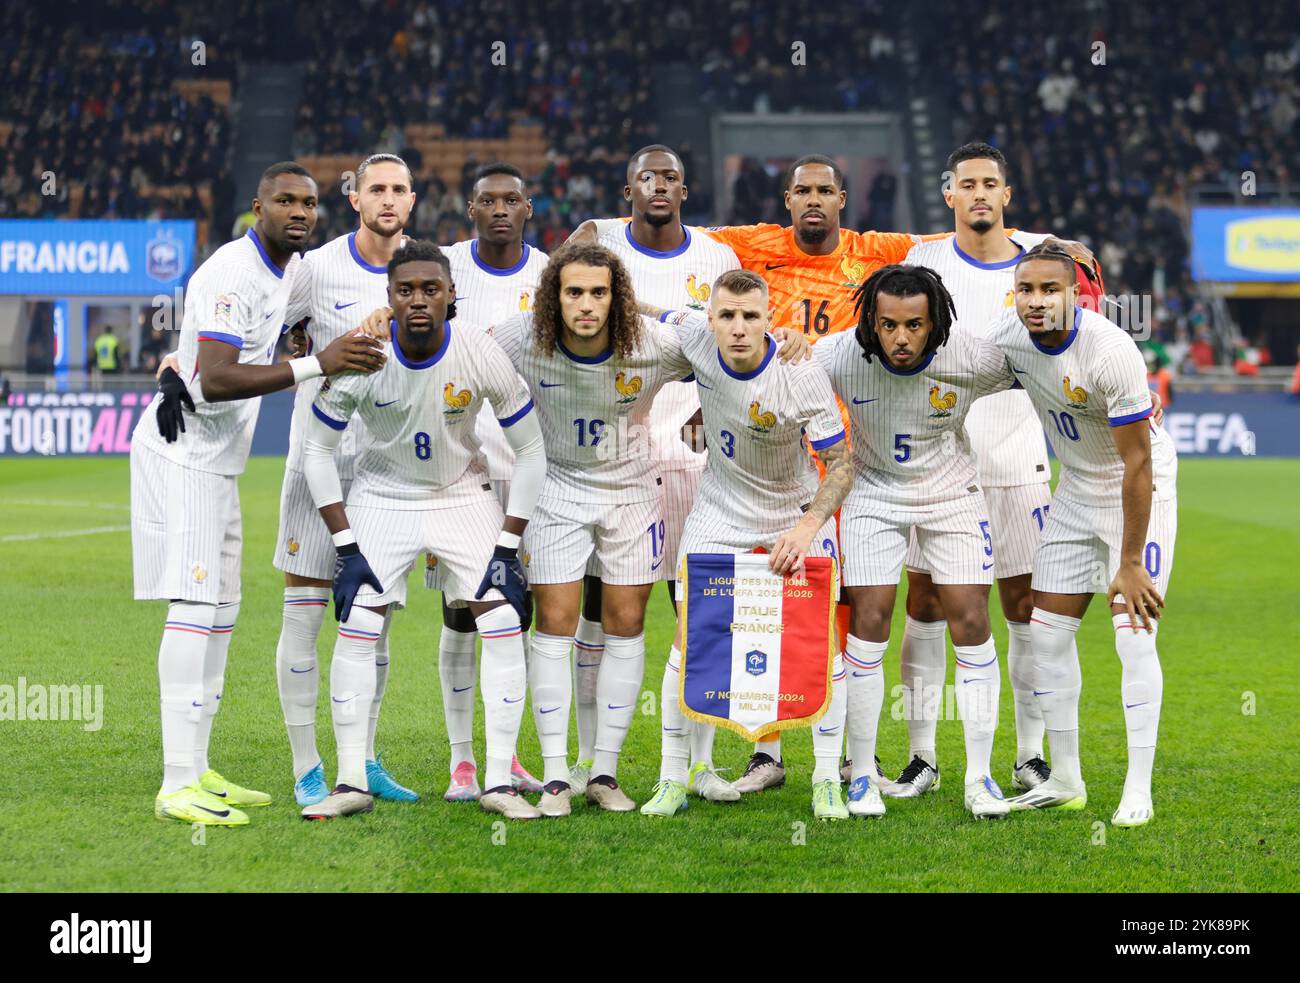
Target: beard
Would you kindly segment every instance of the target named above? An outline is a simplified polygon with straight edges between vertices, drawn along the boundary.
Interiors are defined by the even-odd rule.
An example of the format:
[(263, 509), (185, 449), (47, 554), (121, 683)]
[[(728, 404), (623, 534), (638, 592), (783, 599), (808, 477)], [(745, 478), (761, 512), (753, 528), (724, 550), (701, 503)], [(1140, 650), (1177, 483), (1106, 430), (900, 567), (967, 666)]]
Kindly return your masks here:
[(970, 228), (974, 231), (981, 234), (986, 232), (994, 226), (994, 222), (986, 218), (977, 219), (971, 223)]
[(820, 226), (808, 228), (808, 227), (801, 228), (799, 232), (799, 238), (806, 243), (813, 245), (818, 245), (825, 241), (829, 235), (830, 231), (829, 227), (824, 223)]
[(662, 227), (670, 224), (677, 220), (676, 215), (671, 211), (666, 213), (650, 212), (647, 211), (643, 216), (646, 223), (654, 227)]

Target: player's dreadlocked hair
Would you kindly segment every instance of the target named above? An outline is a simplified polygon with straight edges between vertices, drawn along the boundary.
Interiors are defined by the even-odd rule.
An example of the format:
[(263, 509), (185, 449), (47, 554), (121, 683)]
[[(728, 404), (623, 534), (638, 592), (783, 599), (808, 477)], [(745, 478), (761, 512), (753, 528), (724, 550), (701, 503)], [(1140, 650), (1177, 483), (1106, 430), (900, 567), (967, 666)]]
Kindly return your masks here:
[(560, 273), (565, 266), (574, 263), (610, 269), (612, 299), (608, 319), (611, 348), (616, 359), (625, 359), (630, 356), (640, 339), (640, 320), (635, 296), (629, 275), (621, 262), (613, 252), (593, 242), (574, 242), (563, 245), (553, 253), (541, 276), (536, 292), (533, 319), (534, 334), (539, 349), (548, 357), (553, 357), (563, 324), (560, 301)]
[[(387, 267), (387, 273), (390, 280), (400, 266), (408, 262), (434, 262), (444, 267), (451, 282), (451, 271), (449, 259), (436, 244), (426, 240), (408, 239), (394, 254)], [(454, 301), (447, 306), (445, 317), (447, 321), (456, 317), (456, 305)]]
[(892, 264), (879, 269), (855, 291), (855, 310), (859, 318), (855, 336), (863, 351), (864, 358), (870, 361), (873, 355), (887, 361), (876, 330), (877, 297), (882, 294), (897, 297), (909, 297), (923, 294), (927, 297), (932, 325), (923, 354), (933, 353), (948, 340), (951, 325), (956, 315), (954, 303), (939, 274), (930, 268), (916, 265)]

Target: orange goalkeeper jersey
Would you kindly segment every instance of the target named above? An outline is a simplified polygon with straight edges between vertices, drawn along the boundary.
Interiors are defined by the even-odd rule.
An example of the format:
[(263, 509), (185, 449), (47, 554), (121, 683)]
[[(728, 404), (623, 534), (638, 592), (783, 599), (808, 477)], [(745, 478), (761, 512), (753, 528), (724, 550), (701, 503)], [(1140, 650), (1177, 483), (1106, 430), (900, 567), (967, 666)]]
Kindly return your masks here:
[(923, 238), (904, 233), (859, 232), (841, 229), (839, 245), (833, 253), (817, 256), (802, 251), (795, 241), (793, 227), (770, 224), (708, 228), (707, 234), (733, 248), (743, 268), (759, 273), (768, 283), (774, 327), (793, 327), (804, 331), (814, 344), (822, 336), (856, 328), (857, 320), (854, 310), (854, 293), (878, 268), (903, 261), (909, 250)]

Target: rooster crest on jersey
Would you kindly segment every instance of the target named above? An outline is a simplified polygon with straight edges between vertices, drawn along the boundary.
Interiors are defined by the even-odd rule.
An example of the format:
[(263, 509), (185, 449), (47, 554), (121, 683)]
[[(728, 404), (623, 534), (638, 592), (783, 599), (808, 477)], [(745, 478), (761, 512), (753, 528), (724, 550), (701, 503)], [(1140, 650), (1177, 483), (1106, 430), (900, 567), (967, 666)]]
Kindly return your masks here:
[(300, 546), (299, 542), (292, 537), (288, 537), (286, 545), (286, 552), (291, 556), (295, 556), (299, 553)]
[(444, 386), (443, 398), (447, 408), (443, 410), (445, 416), (457, 416), (463, 414), (472, 401), (473, 397), (471, 391), (467, 389), (455, 390), (454, 383), (449, 382)]
[(1072, 408), (1083, 409), (1087, 407), (1087, 393), (1081, 386), (1071, 386), (1070, 376), (1063, 377), (1063, 391), (1068, 403)]
[(620, 370), (615, 377), (614, 384), (618, 395), (616, 402), (622, 404), (634, 402), (640, 393), (644, 383), (640, 376), (634, 376), (627, 380), (625, 372)]
[(759, 401), (752, 401), (749, 408), (750, 429), (762, 433), (767, 433), (776, 426), (777, 416), (771, 411), (762, 411)]
[(530, 309), (530, 293), (526, 289), (525, 291), (521, 291), (519, 299), (519, 312), (528, 312)]
[(704, 310), (711, 296), (711, 286), (706, 283), (698, 283), (696, 274), (692, 273), (686, 279), (686, 291), (693, 300), (685, 306), (697, 310)]
[(841, 261), (840, 266), (841, 273), (846, 277), (847, 282), (842, 285), (847, 288), (858, 288), (867, 272), (867, 264), (863, 261), (854, 259), (847, 254)]
[(935, 412), (931, 413), (930, 417), (950, 417), (953, 409), (956, 405), (958, 398), (955, 392), (949, 391), (940, 395), (940, 386), (932, 385), (929, 391), (929, 401)]

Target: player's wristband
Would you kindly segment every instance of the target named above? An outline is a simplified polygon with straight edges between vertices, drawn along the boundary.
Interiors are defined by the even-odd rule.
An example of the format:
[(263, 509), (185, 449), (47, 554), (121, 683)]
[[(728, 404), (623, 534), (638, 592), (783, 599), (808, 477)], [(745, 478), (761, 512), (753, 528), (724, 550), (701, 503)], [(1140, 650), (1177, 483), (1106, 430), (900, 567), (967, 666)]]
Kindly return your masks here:
[(521, 538), (519, 535), (503, 531), (499, 535), (497, 545), (513, 550), (517, 550), (521, 542)]
[(356, 538), (351, 528), (347, 528), (331, 535), (336, 549), (356, 543)]
[(292, 359), (289, 363), (292, 369), (295, 385), (305, 380), (319, 377), (324, 374), (317, 356), (307, 356), (302, 358)]

